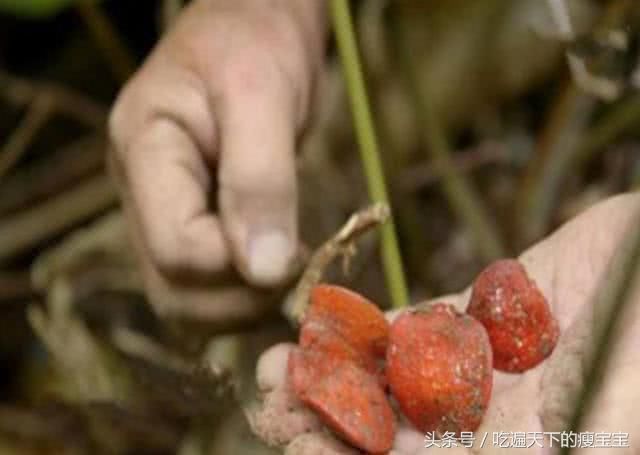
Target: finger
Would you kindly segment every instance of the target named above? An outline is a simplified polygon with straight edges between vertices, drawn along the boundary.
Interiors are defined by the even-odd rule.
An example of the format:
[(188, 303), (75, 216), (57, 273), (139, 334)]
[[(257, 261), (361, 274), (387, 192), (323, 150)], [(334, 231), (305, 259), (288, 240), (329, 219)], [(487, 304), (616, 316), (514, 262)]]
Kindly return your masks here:
[(262, 354), (258, 361), (256, 369), (256, 379), (258, 387), (263, 393), (279, 387), (285, 387), (287, 380), (287, 366), (289, 354), (291, 350), (295, 345), (291, 343), (281, 343), (272, 347)]
[(283, 446), (302, 434), (320, 430), (322, 425), (316, 414), (301, 403), (290, 389), (282, 387), (273, 390), (266, 394), (263, 403), (251, 407), (246, 412), (252, 431), (270, 446)]
[(300, 435), (319, 430), (323, 426), (315, 413), (302, 404), (295, 395), (292, 389), (287, 386), (287, 365), (289, 353), (294, 345), (290, 343), (283, 343), (275, 346), (263, 353), (258, 362), (256, 376), (259, 389), (265, 394), (264, 401), (246, 412), (253, 432), (270, 445), (276, 445), (280, 446), (288, 443)]
[(132, 212), (140, 226), (141, 238), (154, 266), (162, 273), (168, 275), (190, 275), (209, 276), (224, 269), (230, 260), (219, 220), (209, 211), (208, 196), (210, 188), (210, 179), (207, 169), (195, 144), (186, 131), (169, 119), (156, 117), (146, 131), (133, 140), (121, 154), (122, 167), (128, 190), (127, 200), (133, 207)]
[(425, 434), (419, 431), (409, 423), (402, 419), (396, 433), (393, 446), (394, 448), (394, 454), (418, 454), (425, 446)]
[(276, 303), (280, 300), (278, 295), (249, 288), (233, 279), (233, 277), (221, 276), (217, 278), (217, 286), (211, 287), (211, 279), (205, 282), (174, 280), (170, 279), (158, 270), (145, 250), (142, 239), (142, 232), (127, 196), (125, 198), (123, 208), (128, 219), (135, 221), (126, 224), (131, 247), (135, 250), (147, 298), (156, 312), (177, 321), (191, 323), (206, 324), (208, 330), (214, 332), (219, 329), (228, 330), (245, 327), (258, 321), (274, 309)]
[(206, 325), (207, 330), (214, 332), (218, 330), (228, 331), (245, 327), (264, 318), (269, 312), (273, 311), (278, 300), (277, 295), (252, 289), (241, 283), (233, 281), (216, 283), (213, 287), (207, 283), (188, 282), (184, 284), (179, 280), (170, 280), (156, 269), (145, 256), (142, 256), (142, 269), (145, 288), (149, 299), (157, 312), (176, 321), (193, 322)]
[(292, 95), (292, 89), (270, 64), (262, 66), (256, 62), (248, 62), (248, 68), (236, 67), (232, 72), (236, 77), (226, 90), (221, 108), (221, 153), (219, 159), (219, 199), (220, 211), (225, 231), (230, 240), (237, 266), (249, 281), (258, 285), (275, 285), (286, 277), (297, 246), (297, 195), (294, 154), (296, 125)]
[(301, 434), (288, 445), (285, 451), (285, 455), (358, 455), (358, 451), (345, 445), (327, 432), (313, 432), (311, 433)]

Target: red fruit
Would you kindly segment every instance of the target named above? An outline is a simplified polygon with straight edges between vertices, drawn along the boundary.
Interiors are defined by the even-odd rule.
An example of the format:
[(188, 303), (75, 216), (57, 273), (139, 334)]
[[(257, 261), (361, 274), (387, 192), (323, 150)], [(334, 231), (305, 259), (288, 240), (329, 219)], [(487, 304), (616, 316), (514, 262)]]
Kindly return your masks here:
[(391, 391), (405, 416), (422, 432), (450, 432), (475, 431), (480, 424), (490, 398), (492, 385), (492, 354), (488, 336), (481, 324), (466, 314), (458, 313), (452, 305), (439, 303), (426, 308), (407, 312), (399, 316), (391, 326), (387, 356), (387, 377)]
[[(362, 355), (373, 358), (384, 357), (387, 346), (389, 326), (381, 310), (375, 305), (361, 295), (342, 287), (331, 285), (322, 284), (314, 287), (311, 294), (311, 304), (305, 315), (303, 326), (313, 322), (332, 330), (341, 337), (355, 350)], [(301, 344), (305, 341), (301, 339)]]
[(299, 344), (302, 348), (331, 353), (333, 362), (339, 358), (351, 361), (378, 377), (382, 386), (386, 386), (383, 367), (388, 339), (389, 325), (380, 309), (361, 295), (339, 286), (322, 284), (314, 287), (311, 293), (311, 303), (305, 315), (300, 332)]
[(494, 262), (482, 271), (474, 282), (471, 300), (466, 312), (481, 322), (488, 332), (494, 355), (494, 368), (508, 372), (522, 372), (536, 366), (551, 354), (559, 338), (559, 327), (545, 298), (536, 285), (528, 276), (523, 266), (516, 260), (507, 259)]
[(308, 396), (308, 391), (325, 378), (330, 375), (341, 366), (346, 363), (353, 363), (341, 356), (336, 356), (322, 351), (302, 349), (297, 347), (290, 352), (287, 365), (290, 384), (297, 397), (304, 402)]
[[(321, 353), (330, 359), (328, 364), (332, 365), (341, 362), (349, 362), (362, 368), (366, 371), (375, 376), (379, 381), (382, 387), (386, 387), (386, 379), (384, 373), (384, 354), (376, 355), (370, 352), (359, 352), (332, 328), (311, 319), (303, 325), (300, 332), (299, 345), (306, 352)], [(331, 372), (321, 364), (316, 367), (327, 374)]]
[(292, 350), (289, 357), (288, 372), (290, 383), (298, 398), (317, 412), (325, 424), (350, 443), (370, 453), (383, 453), (390, 450), (395, 432), (393, 413), (384, 392), (385, 380), (383, 366), (388, 338), (389, 327), (384, 315), (377, 307), (361, 296), (344, 288), (328, 285), (319, 285), (312, 290), (311, 304), (302, 323), (298, 348)]
[(351, 363), (344, 363), (309, 390), (304, 402), (318, 413), (326, 424), (344, 439), (353, 445), (371, 454), (380, 454), (387, 453), (391, 448), (394, 440), (395, 430), (395, 421), (393, 412), (385, 394), (374, 377)]

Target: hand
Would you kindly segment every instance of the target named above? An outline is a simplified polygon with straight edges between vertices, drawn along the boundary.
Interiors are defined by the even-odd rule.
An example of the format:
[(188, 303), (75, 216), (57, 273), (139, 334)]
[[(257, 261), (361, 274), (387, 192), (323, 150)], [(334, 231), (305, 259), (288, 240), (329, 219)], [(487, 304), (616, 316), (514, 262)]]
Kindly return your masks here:
[(242, 317), (256, 312), (256, 304), (243, 286), (236, 285), (212, 296), (212, 283), (233, 265), (243, 278), (251, 284), (268, 287), (284, 281), (297, 250), (297, 199), (295, 165), (295, 141), (307, 119), (315, 75), (322, 61), (324, 34), (323, 1), (196, 0), (190, 4), (138, 73), (122, 91), (109, 122), (114, 147), (110, 160), (121, 190), (149, 297), (162, 311), (182, 313), (186, 304), (195, 316), (211, 320)]
[[(480, 428), (475, 432), (476, 444), (473, 453), (492, 453), (503, 450), (492, 444), (493, 433), (560, 431), (566, 430), (576, 400), (577, 392), (583, 381), (583, 355), (593, 347), (590, 343), (593, 324), (593, 296), (606, 273), (608, 264), (634, 216), (640, 209), (640, 194), (615, 197), (588, 210), (567, 224), (545, 240), (525, 252), (520, 259), (549, 301), (561, 328), (561, 337), (552, 355), (539, 366), (520, 375), (495, 372), (491, 403)], [(628, 432), (630, 449), (611, 449), (617, 454), (636, 453), (640, 445), (640, 353), (640, 277), (638, 275), (632, 300), (618, 320), (623, 322), (618, 328), (616, 346), (609, 356), (604, 379), (579, 432)], [(321, 430), (322, 426), (313, 413), (296, 400), (286, 382), (286, 363), (291, 344), (282, 344), (268, 350), (259, 361), (257, 372), (258, 385), (264, 394), (263, 404), (249, 413), (250, 421), (255, 432), (269, 443), (287, 445), (286, 454), (345, 454), (358, 453)], [(401, 420), (392, 453), (398, 455), (430, 454), (446, 450), (450, 453), (471, 454), (470, 449), (425, 448), (425, 435)], [(468, 290), (460, 294), (443, 297), (435, 300), (452, 303), (461, 309), (465, 309), (470, 294)], [(549, 453), (548, 443), (545, 448), (513, 448), (514, 453)], [(480, 440), (486, 431), (488, 436), (483, 448), (479, 450)]]

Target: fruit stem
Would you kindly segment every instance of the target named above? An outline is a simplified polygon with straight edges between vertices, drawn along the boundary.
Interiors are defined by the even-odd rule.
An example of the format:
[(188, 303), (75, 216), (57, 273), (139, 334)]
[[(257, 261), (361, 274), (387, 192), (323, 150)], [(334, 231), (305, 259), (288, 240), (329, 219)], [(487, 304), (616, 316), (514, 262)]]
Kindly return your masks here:
[(299, 325), (307, 308), (312, 288), (320, 282), (328, 265), (340, 255), (345, 259), (345, 266), (348, 265), (348, 260), (355, 254), (354, 243), (356, 239), (373, 228), (383, 224), (389, 219), (390, 213), (388, 205), (381, 203), (372, 205), (353, 214), (340, 230), (315, 251), (308, 263), (306, 268), (295, 290), (286, 304), (285, 312), (295, 325)]
[[(337, 46), (340, 54), (342, 67), (348, 91), (356, 134), (358, 141), (370, 198), (374, 202), (389, 204), (389, 200), (374, 126), (366, 90), (355, 36), (353, 23), (348, 0), (331, 0), (331, 10)], [(393, 221), (390, 217), (387, 222), (381, 226), (381, 240), (382, 258), (387, 286), (393, 307), (400, 308), (408, 305), (409, 299), (399, 246)]]

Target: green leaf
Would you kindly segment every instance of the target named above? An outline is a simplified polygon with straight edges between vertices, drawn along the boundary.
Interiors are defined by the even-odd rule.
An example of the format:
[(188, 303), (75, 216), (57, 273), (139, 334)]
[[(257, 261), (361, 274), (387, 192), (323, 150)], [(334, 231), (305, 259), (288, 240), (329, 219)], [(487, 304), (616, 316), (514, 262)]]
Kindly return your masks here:
[(76, 0), (0, 0), (0, 13), (8, 13), (23, 17), (41, 18), (53, 15), (76, 2)]

